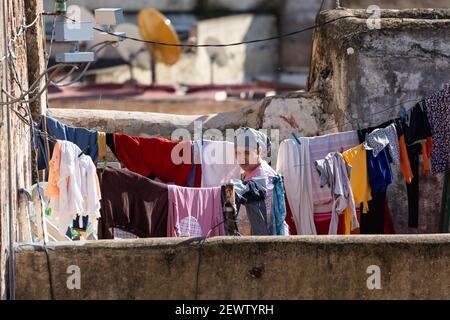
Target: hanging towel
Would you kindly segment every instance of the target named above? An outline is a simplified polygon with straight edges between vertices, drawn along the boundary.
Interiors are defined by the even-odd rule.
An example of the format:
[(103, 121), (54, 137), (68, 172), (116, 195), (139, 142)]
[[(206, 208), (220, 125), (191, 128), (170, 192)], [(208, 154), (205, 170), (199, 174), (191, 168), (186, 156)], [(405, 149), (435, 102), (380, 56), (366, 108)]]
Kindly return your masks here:
[(41, 141), (38, 141), (38, 168), (42, 170), (47, 168), (48, 162), (53, 152), (55, 141), (46, 139), (46, 132), (51, 138), (56, 139), (69, 141), (75, 144), (95, 161), (97, 160), (98, 150), (98, 138), (97, 131), (85, 129), (85, 128), (74, 127), (66, 125), (56, 119), (46, 116), (42, 116), (38, 128), (40, 131), (36, 132), (36, 138)]
[(101, 218), (99, 219), (98, 236), (99, 239), (114, 239), (114, 228), (119, 228), (135, 235), (140, 238), (157, 237), (167, 237), (168, 191), (167, 185), (154, 181), (125, 169), (117, 169), (109, 168), (97, 170), (101, 188), (102, 197)]
[(281, 142), (279, 149), (277, 161), (277, 170), (284, 178), (284, 184), (289, 204), (296, 227), (298, 235), (313, 235), (317, 234), (313, 217), (313, 212), (314, 208), (310, 158), (310, 139), (306, 138), (299, 138), (301, 143), (300, 145), (293, 139), (288, 139)]
[(202, 141), (194, 141), (193, 143), (195, 164), (201, 164), (201, 187), (216, 187), (228, 183), (233, 179), (239, 179), (241, 170), (235, 159), (234, 143), (223, 141), (218, 141), (204, 140), (202, 145)]
[(168, 210), (167, 235), (170, 237), (199, 237), (220, 236), (225, 235), (224, 220), (222, 211), (221, 194), (221, 187), (207, 188), (189, 188), (172, 185), (168, 185)]
[(191, 158), (191, 141), (172, 141), (161, 138), (149, 138), (119, 134), (114, 134), (114, 147), (119, 160), (131, 171), (135, 172), (149, 178), (157, 178), (165, 183), (173, 183), (177, 185), (184, 186), (188, 186), (188, 179), (193, 166)]

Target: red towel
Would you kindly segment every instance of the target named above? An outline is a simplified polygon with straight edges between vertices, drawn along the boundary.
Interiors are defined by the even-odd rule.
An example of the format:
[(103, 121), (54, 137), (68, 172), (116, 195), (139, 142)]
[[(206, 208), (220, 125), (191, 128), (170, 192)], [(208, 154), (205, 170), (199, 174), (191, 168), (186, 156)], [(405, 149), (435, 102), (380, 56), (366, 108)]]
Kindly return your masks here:
[[(119, 134), (114, 134), (114, 144), (117, 155), (119, 159), (129, 170), (147, 177), (156, 177), (165, 183), (173, 183), (180, 186), (187, 186), (188, 177), (192, 169), (191, 141), (178, 141), (176, 142), (161, 138), (149, 138)], [(175, 164), (172, 160), (172, 152), (174, 149), (174, 155), (180, 155), (175, 160)]]

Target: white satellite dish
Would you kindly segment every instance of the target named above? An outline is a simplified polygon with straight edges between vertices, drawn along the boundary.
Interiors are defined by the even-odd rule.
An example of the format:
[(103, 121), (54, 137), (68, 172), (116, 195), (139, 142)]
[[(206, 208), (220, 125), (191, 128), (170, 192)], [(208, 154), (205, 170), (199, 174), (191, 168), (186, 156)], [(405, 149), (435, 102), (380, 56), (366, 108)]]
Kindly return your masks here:
[[(134, 81), (133, 71), (133, 67), (138, 67), (145, 70), (150, 70), (151, 66), (151, 62), (150, 55), (145, 43), (135, 41), (128, 39), (124, 39), (116, 48), (118, 52), (122, 59), (126, 61), (130, 69), (131, 80)], [(129, 37), (141, 39), (141, 37), (137, 26), (131, 23), (124, 23), (117, 26), (116, 29), (117, 32), (125, 32)]]
[[(206, 51), (210, 61), (210, 83), (213, 84), (214, 82), (214, 65), (217, 65), (222, 67), (226, 65), (228, 61), (228, 57), (226, 51), (224, 47), (206, 47)], [(209, 37), (205, 39), (205, 44), (212, 45), (220, 45), (221, 43), (217, 38), (213, 37)]]

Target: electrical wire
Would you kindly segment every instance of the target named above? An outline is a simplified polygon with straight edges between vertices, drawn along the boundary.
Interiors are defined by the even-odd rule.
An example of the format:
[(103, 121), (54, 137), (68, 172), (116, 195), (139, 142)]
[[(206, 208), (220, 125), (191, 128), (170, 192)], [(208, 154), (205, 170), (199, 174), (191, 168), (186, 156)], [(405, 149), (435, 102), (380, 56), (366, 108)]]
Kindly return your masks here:
[[(264, 42), (276, 40), (292, 36), (311, 30), (321, 27), (336, 21), (348, 18), (357, 18), (353, 15), (349, 15), (347, 16), (343, 16), (332, 19), (319, 24), (315, 24), (311, 26), (298, 30), (276, 36), (258, 39), (244, 41), (225, 44), (189, 44), (171, 43), (156, 41), (148, 40), (144, 40), (139, 38), (115, 34), (115, 33), (95, 27), (93, 27), (94, 30), (108, 34), (117, 37), (120, 41), (125, 39), (144, 43), (164, 46), (183, 47), (227, 47)], [(73, 22), (77, 22), (76, 20), (71, 18), (64, 15), (63, 17)]]
[[(56, 81), (51, 81), (50, 83), (55, 86), (61, 87), (65, 86), (69, 86), (78, 82), (83, 78), (90, 66), (91, 66), (92, 62), (88, 62), (85, 66), (84, 68), (78, 76), (74, 79), (66, 83), (60, 83), (64, 80), (67, 79), (68, 76), (73, 73), (74, 69), (73, 67), (65, 76), (61, 78)], [(90, 50), (99, 46), (101, 46), (94, 53), (94, 57), (102, 50), (115, 42), (106, 41), (97, 44), (91, 47)]]
[[(59, 64), (49, 68), (38, 77), (28, 90), (24, 92), (18, 97), (14, 97), (14, 99), (10, 101), (6, 102), (0, 102), (0, 106), (9, 105), (19, 103), (31, 103), (38, 99), (43, 92), (47, 89), (54, 74), (58, 73), (59, 71), (68, 66), (74, 66), (71, 64)], [(26, 100), (23, 99), (31, 92), (35, 89), (35, 86), (39, 86), (39, 81), (52, 70), (54, 70), (44, 86), (33, 98)], [(10, 93), (6, 93), (10, 98), (13, 97)]]

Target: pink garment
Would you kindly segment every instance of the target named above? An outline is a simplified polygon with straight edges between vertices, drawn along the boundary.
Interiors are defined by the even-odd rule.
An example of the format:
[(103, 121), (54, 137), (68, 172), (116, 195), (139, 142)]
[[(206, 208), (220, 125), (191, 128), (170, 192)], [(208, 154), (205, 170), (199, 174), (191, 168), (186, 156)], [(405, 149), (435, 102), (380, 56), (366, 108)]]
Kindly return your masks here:
[(276, 171), (265, 161), (262, 161), (260, 165), (253, 170), (248, 176), (245, 176), (245, 180), (250, 180), (256, 177), (273, 177), (277, 175)]
[(168, 185), (168, 196), (169, 206), (168, 210), (167, 233), (167, 237), (195, 237), (218, 236), (225, 235), (225, 231), (224, 227), (221, 200), (221, 187), (205, 188), (191, 188), (172, 185)]
[(312, 184), (314, 207), (314, 214), (320, 213), (331, 212), (331, 208), (333, 203), (329, 186), (320, 187), (319, 175), (314, 166), (314, 161), (325, 158), (328, 153), (333, 152), (342, 152), (360, 144), (357, 131), (348, 131), (346, 132), (334, 133), (325, 135), (307, 138), (309, 139), (310, 156)]

